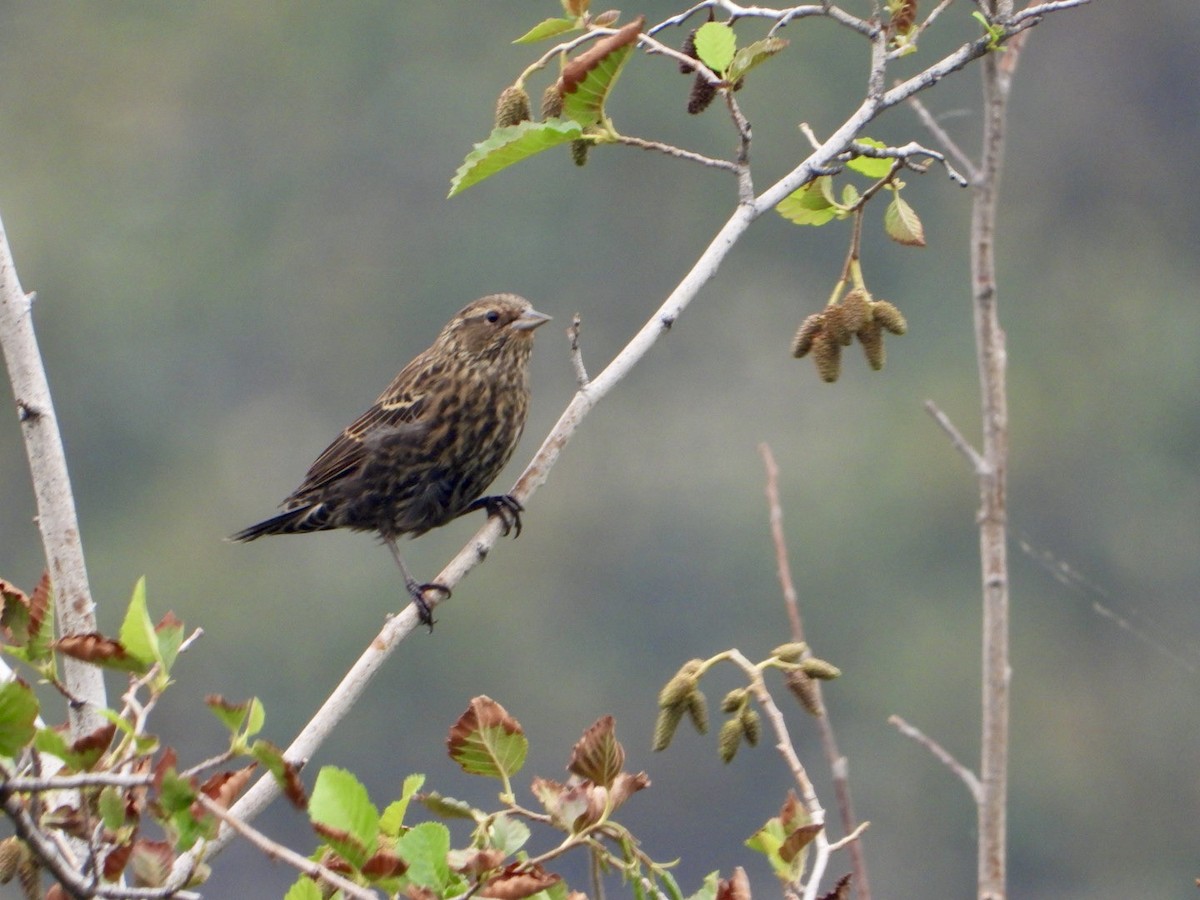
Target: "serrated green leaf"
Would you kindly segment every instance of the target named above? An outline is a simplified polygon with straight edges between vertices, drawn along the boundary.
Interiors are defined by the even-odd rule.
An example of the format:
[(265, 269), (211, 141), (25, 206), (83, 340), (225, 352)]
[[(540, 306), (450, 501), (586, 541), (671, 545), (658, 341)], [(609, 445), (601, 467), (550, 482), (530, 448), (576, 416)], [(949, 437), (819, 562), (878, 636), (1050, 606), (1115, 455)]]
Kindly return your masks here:
[(259, 733), (262, 729), (265, 723), (265, 709), (261, 701), (258, 697), (252, 697), (250, 701), (243, 736), (248, 739)]
[(841, 210), (832, 193), (832, 176), (820, 176), (783, 199), (776, 207), (776, 211), (782, 216), (795, 224), (819, 226), (824, 224), (837, 216)]
[(396, 851), (409, 866), (405, 876), (412, 884), (429, 888), (438, 894), (449, 881), (450, 875), (446, 856), (450, 848), (450, 837), (448, 829), (439, 822), (424, 822), (415, 826), (396, 841)]
[(140, 663), (148, 667), (160, 660), (157, 638), (147, 610), (145, 579), (144, 575), (137, 581), (123, 622), (119, 634), (119, 642), (127, 653)]
[[(883, 178), (891, 172), (893, 165), (893, 160), (862, 156), (855, 156), (846, 163), (847, 167), (865, 176), (875, 179)], [(869, 138), (860, 138), (855, 142), (879, 149), (885, 148), (886, 144), (877, 140)]]
[(563, 119), (549, 119), (542, 122), (525, 121), (513, 126), (495, 129), (485, 141), (476, 144), (455, 173), (448, 196), (452, 197), (509, 166), (552, 147), (580, 138), (584, 129), (576, 122)]
[(731, 27), (727, 24), (715, 22), (706, 22), (696, 31), (694, 42), (695, 50), (699, 59), (714, 72), (724, 74), (733, 61), (736, 49), (736, 37)]
[(155, 629), (156, 639), (156, 644), (164, 676), (169, 673), (178, 655), (179, 649), (183, 641), (184, 629), (182, 623), (161, 624)]
[(599, 41), (587, 51), (572, 59), (564, 66), (560, 81), (563, 97), (563, 115), (585, 127), (604, 121), (604, 105), (638, 39), (645, 17), (640, 15), (637, 19)]
[(890, 238), (903, 245), (921, 247), (925, 246), (925, 241), (922, 223), (913, 209), (897, 192), (885, 212), (884, 218), (885, 230)]
[(547, 18), (536, 25), (520, 37), (513, 41), (514, 44), (534, 43), (546, 39), (574, 30), (578, 27), (575, 19), (565, 18)]
[[(309, 803), (309, 816), (313, 823), (322, 827), (321, 833), (334, 849), (355, 867), (361, 867), (375, 851), (379, 827), (379, 814), (371, 802), (366, 789), (352, 772), (332, 766), (324, 766), (318, 774)], [(344, 834), (348, 839), (331, 836), (330, 831)]]
[(379, 826), (381, 832), (392, 837), (399, 835), (407, 809), (413, 797), (425, 783), (425, 776), (421, 774), (411, 774), (404, 779), (401, 797), (387, 806), (381, 815)]
[(0, 756), (15, 757), (35, 738), (36, 728), (35, 722), (39, 711), (39, 705), (33, 690), (27, 685), (14, 679), (0, 686)]
[(528, 748), (528, 741), (524, 734), (497, 725), (482, 727), (465, 736), (464, 740), (452, 749), (452, 757), (467, 773), (498, 778), (512, 777), (523, 765)]
[(322, 900), (323, 896), (322, 891), (312, 879), (302, 875), (291, 886), (284, 896), (284, 900)]
[(785, 39), (772, 37), (759, 40), (738, 50), (734, 55), (726, 75), (727, 79), (731, 82), (737, 82), (753, 69), (788, 46), (789, 41)]

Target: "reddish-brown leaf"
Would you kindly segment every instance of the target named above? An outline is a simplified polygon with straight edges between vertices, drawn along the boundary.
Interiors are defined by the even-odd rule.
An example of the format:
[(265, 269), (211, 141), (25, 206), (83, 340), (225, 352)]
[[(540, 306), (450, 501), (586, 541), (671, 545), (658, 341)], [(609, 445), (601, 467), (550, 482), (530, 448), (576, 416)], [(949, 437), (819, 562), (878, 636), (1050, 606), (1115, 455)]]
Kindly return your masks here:
[(28, 639), (30, 625), (31, 605), (30, 598), (21, 589), (4, 579), (0, 579), (0, 625), (3, 629), (6, 640), (11, 643), (24, 644)]
[(44, 571), (29, 600), (30, 619), (29, 624), (29, 633), (31, 637), (36, 637), (40, 632), (46, 616), (52, 597), (52, 586), (48, 569)]
[(219, 772), (214, 774), (201, 785), (200, 791), (221, 807), (228, 808), (248, 782), (253, 771), (257, 764), (253, 763), (238, 770), (231, 772)]
[(623, 748), (615, 736), (614, 719), (610, 714), (601, 718), (588, 729), (574, 747), (568, 767), (569, 771), (606, 788), (610, 787), (622, 769), (625, 756)]
[(592, 70), (613, 52), (636, 42), (645, 21), (645, 16), (641, 16), (610, 35), (597, 41), (591, 48), (570, 61), (563, 69), (560, 82), (564, 94), (573, 93)]
[(95, 632), (65, 636), (54, 642), (55, 649), (73, 658), (87, 662), (122, 661), (130, 659), (129, 654), (119, 642)]
[(823, 828), (821, 824), (806, 824), (800, 826), (789, 833), (779, 850), (780, 858), (787, 863), (791, 863), (804, 848), (813, 841)]
[(176, 617), (173, 611), (168, 611), (155, 627), (155, 631), (159, 632), (169, 628), (182, 628), (184, 623)]
[(176, 752), (172, 747), (168, 746), (164, 750), (158, 762), (155, 766), (153, 774), (154, 776), (153, 785), (155, 792), (161, 792), (163, 779), (166, 773), (174, 769), (177, 761), (177, 756)]
[(452, 867), (455, 871), (473, 877), (477, 877), (500, 866), (507, 856), (502, 850), (494, 849), (479, 849), (468, 851), (462, 851), (462, 855), (455, 858)]
[(561, 878), (558, 874), (548, 873), (538, 864), (525, 870), (523, 863), (513, 863), (508, 866), (498, 875), (489, 880), (480, 891), (480, 896), (494, 898), (498, 900), (522, 900), (550, 887), (560, 882)]
[(384, 850), (379, 850), (363, 866), (361, 870), (363, 874), (370, 878), (378, 879), (403, 875), (408, 870), (408, 864), (399, 856), (393, 852)]
[(107, 722), (92, 732), (81, 737), (72, 743), (71, 750), (77, 753), (87, 755), (95, 754), (96, 758), (108, 748), (116, 732), (116, 726), (112, 722)]
[(739, 866), (734, 871), (733, 875), (728, 879), (723, 879), (719, 881), (715, 900), (751, 900), (750, 886), (745, 870)]
[(852, 877), (852, 873), (847, 873), (840, 878), (833, 890), (823, 895), (819, 900), (847, 900), (850, 896), (850, 885)]
[(644, 771), (635, 775), (623, 772), (617, 776), (610, 791), (613, 808), (617, 809), (633, 794), (650, 786), (650, 779)]
[(105, 881), (116, 881), (124, 870), (129, 860), (133, 850), (133, 842), (127, 842), (112, 848), (105, 856), (102, 867), (102, 874)]

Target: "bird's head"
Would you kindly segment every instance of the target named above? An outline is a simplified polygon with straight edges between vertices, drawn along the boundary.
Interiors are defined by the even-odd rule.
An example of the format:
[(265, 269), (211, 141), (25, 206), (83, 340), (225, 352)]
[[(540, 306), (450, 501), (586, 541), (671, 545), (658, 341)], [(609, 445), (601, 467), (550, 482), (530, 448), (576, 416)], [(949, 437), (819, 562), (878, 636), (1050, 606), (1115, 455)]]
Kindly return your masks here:
[(444, 328), (436, 343), (452, 354), (462, 353), (475, 357), (495, 357), (508, 348), (524, 348), (527, 355), (536, 328), (550, 320), (550, 316), (537, 311), (526, 299), (514, 294), (493, 294), (472, 302), (460, 311)]

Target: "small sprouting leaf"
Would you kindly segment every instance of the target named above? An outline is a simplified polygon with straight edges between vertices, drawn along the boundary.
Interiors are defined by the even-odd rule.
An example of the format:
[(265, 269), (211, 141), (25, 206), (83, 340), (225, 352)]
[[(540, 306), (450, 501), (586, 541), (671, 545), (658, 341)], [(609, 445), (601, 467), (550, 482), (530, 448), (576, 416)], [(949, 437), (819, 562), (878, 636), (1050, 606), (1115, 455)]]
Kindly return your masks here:
[(696, 31), (694, 45), (697, 56), (706, 65), (715, 72), (724, 74), (733, 61), (736, 49), (736, 37), (731, 27), (727, 24), (715, 22), (706, 22)]
[(450, 849), (450, 836), (447, 827), (438, 822), (424, 822), (415, 826), (397, 840), (395, 850), (409, 866), (406, 875), (411, 884), (432, 889), (438, 896), (442, 893), (441, 889), (449, 883), (450, 872), (446, 857)]
[(591, 726), (574, 746), (568, 768), (570, 772), (606, 788), (610, 787), (623, 767), (625, 756), (623, 748), (615, 736), (614, 718), (607, 714)]
[[(846, 163), (847, 167), (867, 177), (875, 179), (883, 178), (891, 172), (894, 163), (892, 159), (863, 156), (855, 156)], [(886, 144), (878, 140), (863, 137), (857, 139), (856, 143), (879, 149), (884, 149)]]
[(379, 819), (378, 812), (371, 803), (365, 787), (350, 771), (327, 765), (318, 774), (309, 803), (309, 814), (314, 826), (338, 853), (355, 867), (361, 867), (375, 850)]
[(483, 814), (478, 812), (470, 803), (450, 797), (444, 796), (434, 791), (417, 794), (416, 798), (422, 805), (441, 818), (462, 819), (474, 820), (481, 818)]
[(838, 215), (840, 208), (832, 194), (832, 177), (825, 175), (817, 178), (793, 192), (781, 201), (776, 207), (777, 212), (786, 219), (798, 225), (823, 225)]
[(147, 610), (145, 579), (143, 575), (136, 583), (119, 635), (120, 642), (127, 653), (148, 667), (160, 659), (156, 635)]
[(523, 765), (529, 744), (519, 723), (497, 702), (485, 696), (479, 696), (471, 700), (469, 707), (451, 728), (447, 744), (450, 756), (468, 773), (490, 776), (504, 780), (515, 774)]
[(745, 76), (749, 71), (787, 47), (790, 42), (785, 39), (772, 37), (756, 41), (745, 47), (738, 50), (734, 55), (726, 75), (728, 80), (735, 83)]
[(513, 126), (495, 129), (485, 141), (476, 144), (455, 173), (448, 196), (452, 197), (509, 166), (550, 148), (580, 138), (583, 128), (575, 121), (553, 118), (542, 122), (527, 121)]
[(39, 709), (37, 698), (29, 685), (19, 680), (12, 680), (0, 686), (0, 756), (15, 757), (34, 739), (36, 729), (35, 724)]
[(536, 25), (520, 37), (513, 41), (514, 44), (534, 43), (546, 39), (577, 29), (577, 24), (574, 19), (566, 18), (547, 18)]
[(266, 740), (258, 739), (249, 748), (249, 755), (269, 771), (283, 790), (286, 797), (296, 808), (307, 808), (308, 799), (305, 789), (299, 775), (300, 767), (285, 759), (281, 748)]
[(120, 790), (111, 786), (104, 786), (99, 794), (97, 807), (104, 825), (108, 830), (115, 832), (125, 824), (126, 818), (126, 807), (124, 798)]
[(639, 36), (646, 17), (640, 16), (612, 34), (599, 40), (596, 44), (566, 64), (560, 79), (564, 103), (564, 116), (586, 127), (604, 119), (604, 104)]
[(412, 799), (424, 784), (425, 776), (420, 774), (411, 774), (405, 778), (402, 788), (401, 797), (387, 806), (382, 812), (379, 823), (380, 831), (389, 836), (394, 837), (400, 834), (407, 809)]
[(183, 623), (176, 618), (172, 612), (168, 612), (155, 627), (156, 643), (159, 657), (164, 673), (168, 673), (173, 665), (183, 640), (184, 628)]
[(237, 735), (248, 718), (253, 701), (246, 701), (239, 703), (233, 703), (227, 700), (222, 695), (210, 694), (205, 697), (204, 702), (217, 717), (232, 735)]
[(891, 239), (903, 245), (921, 247), (925, 246), (925, 241), (922, 223), (913, 209), (897, 192), (885, 211), (884, 222), (886, 232)]
[(515, 817), (501, 813), (492, 820), (488, 835), (488, 842), (490, 847), (502, 851), (506, 856), (515, 854), (527, 843), (531, 835), (530, 827)]
[(569, 16), (578, 17), (585, 15), (590, 7), (590, 0), (562, 0), (563, 9)]

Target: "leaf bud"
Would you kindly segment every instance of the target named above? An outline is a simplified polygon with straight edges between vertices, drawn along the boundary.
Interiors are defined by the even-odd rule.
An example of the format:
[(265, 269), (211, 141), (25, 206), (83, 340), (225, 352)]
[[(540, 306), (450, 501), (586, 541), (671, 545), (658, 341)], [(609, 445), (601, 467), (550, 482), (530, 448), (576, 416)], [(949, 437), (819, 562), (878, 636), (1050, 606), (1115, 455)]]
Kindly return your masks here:
[(816, 657), (810, 657), (800, 662), (800, 669), (806, 674), (815, 679), (831, 680), (841, 676), (841, 670), (827, 661)]
[(652, 751), (657, 752), (667, 749), (684, 714), (684, 706), (676, 705), (660, 709), (655, 725), (652, 742)]
[(717, 92), (717, 88), (703, 74), (698, 72), (695, 77), (689, 97), (687, 108), (689, 114), (696, 115), (704, 111), (711, 103)]
[(800, 641), (793, 641), (778, 646), (771, 651), (771, 656), (775, 657), (785, 662), (794, 663), (799, 662), (808, 649), (808, 645), (804, 642)]
[(905, 318), (898, 308), (893, 304), (885, 300), (880, 300), (872, 302), (872, 311), (874, 319), (886, 330), (897, 335), (905, 334), (908, 326)]
[(708, 715), (706, 699), (703, 693), (697, 689), (688, 695), (687, 712), (699, 734), (705, 734), (708, 729)]
[(719, 755), (723, 762), (728, 763), (734, 758), (739, 747), (744, 732), (738, 718), (732, 718), (725, 721), (719, 733), (718, 742)]
[[(696, 50), (695, 43), (696, 34), (698, 29), (691, 29), (680, 49), (681, 54), (692, 59), (698, 59), (698, 54)], [(695, 66), (679, 61), (679, 71), (683, 74), (688, 74), (695, 70)]]
[(824, 382), (831, 383), (836, 382), (840, 374), (840, 357), (841, 345), (833, 340), (827, 333), (823, 332), (814, 338), (812, 346), (812, 354), (818, 373)]
[(742, 732), (748, 744), (756, 746), (761, 735), (761, 719), (759, 713), (748, 705), (741, 712), (738, 719)]
[(563, 96), (561, 84), (556, 81), (548, 86), (543, 93), (541, 101), (541, 114), (543, 119), (558, 118), (563, 112)]
[(786, 676), (786, 685), (795, 696), (803, 708), (813, 716), (820, 717), (822, 713), (816, 686), (812, 678), (798, 668), (788, 672)]
[(660, 708), (681, 707), (685, 704), (689, 695), (696, 690), (700, 670), (703, 664), (703, 660), (693, 659), (685, 663), (667, 683), (661, 690), (658, 697), (658, 704)]
[(823, 313), (816, 313), (805, 318), (798, 329), (793, 339), (792, 346), (792, 355), (796, 358), (803, 358), (809, 352), (812, 347), (814, 339), (822, 330), (824, 318)]
[(572, 158), (575, 164), (581, 167), (586, 165), (591, 142), (584, 139), (576, 139), (571, 142), (570, 147)]
[(885, 350), (881, 326), (878, 321), (874, 320), (857, 332), (857, 337), (863, 348), (866, 357), (872, 369), (877, 371), (882, 369), (885, 361)]
[(722, 701), (721, 708), (722, 712), (728, 714), (736, 712), (745, 705), (747, 694), (746, 689), (742, 688), (730, 690)]
[(842, 310), (842, 317), (845, 328), (852, 333), (856, 333), (871, 322), (872, 316), (869, 293), (862, 289), (856, 288), (847, 293), (839, 304)]

